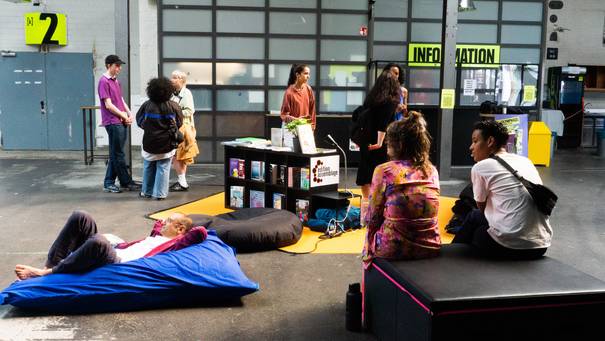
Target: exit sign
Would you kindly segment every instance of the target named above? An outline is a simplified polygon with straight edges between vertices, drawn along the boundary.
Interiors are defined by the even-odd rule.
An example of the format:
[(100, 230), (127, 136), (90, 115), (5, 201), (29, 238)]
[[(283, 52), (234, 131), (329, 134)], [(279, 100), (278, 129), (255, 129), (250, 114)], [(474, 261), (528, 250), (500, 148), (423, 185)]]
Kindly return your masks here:
[(31, 13), (26, 13), (24, 17), (25, 21), (25, 36), (26, 44), (31, 45), (40, 45), (44, 44), (59, 45), (67, 45), (67, 31), (66, 18), (65, 14), (53, 13), (44, 13), (35, 12)]

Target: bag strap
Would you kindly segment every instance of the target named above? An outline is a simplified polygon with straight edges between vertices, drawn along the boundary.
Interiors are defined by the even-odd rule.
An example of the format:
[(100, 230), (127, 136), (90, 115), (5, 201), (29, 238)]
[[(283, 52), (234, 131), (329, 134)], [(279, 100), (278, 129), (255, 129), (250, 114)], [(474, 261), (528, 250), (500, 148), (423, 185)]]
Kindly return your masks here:
[(500, 157), (494, 154), (494, 155), (489, 156), (492, 158), (496, 160), (516, 177), (523, 185), (523, 186), (527, 188), (528, 183), (532, 183), (531, 182), (520, 175), (519, 175), (518, 171), (513, 168), (505, 161)]

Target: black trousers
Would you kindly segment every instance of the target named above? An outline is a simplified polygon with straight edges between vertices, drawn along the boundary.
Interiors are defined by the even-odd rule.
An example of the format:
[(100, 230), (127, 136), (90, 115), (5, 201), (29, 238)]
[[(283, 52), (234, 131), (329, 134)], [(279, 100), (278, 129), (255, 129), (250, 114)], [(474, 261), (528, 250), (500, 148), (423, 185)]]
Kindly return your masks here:
[(490, 257), (512, 259), (535, 259), (543, 256), (548, 248), (528, 249), (513, 249), (505, 247), (496, 242), (488, 233), (489, 224), (484, 215), (479, 209), (473, 209), (466, 217), (461, 229), (456, 234), (452, 243), (461, 243), (473, 245), (476, 248), (483, 254)]
[(49, 250), (47, 260), (45, 266), (52, 269), (54, 273), (68, 273), (85, 272), (104, 265), (120, 262), (114, 249), (106, 238), (98, 233), (96, 223), (92, 217), (87, 213), (82, 211), (74, 211), (67, 221)]

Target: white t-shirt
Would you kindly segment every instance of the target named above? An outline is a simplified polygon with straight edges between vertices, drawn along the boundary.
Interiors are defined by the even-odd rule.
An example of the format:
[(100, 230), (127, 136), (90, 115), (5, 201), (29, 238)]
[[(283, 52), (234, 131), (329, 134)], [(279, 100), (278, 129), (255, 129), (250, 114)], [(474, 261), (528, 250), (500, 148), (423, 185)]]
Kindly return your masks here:
[(152, 237), (148, 237), (143, 240), (132, 245), (127, 248), (123, 249), (116, 249), (117, 256), (120, 258), (120, 262), (123, 263), (140, 258), (144, 256), (156, 247), (171, 239), (160, 235)]
[[(477, 202), (486, 202), (484, 214), (490, 226), (488, 232), (495, 241), (504, 246), (513, 249), (528, 249), (549, 247), (551, 243), (552, 231), (548, 218), (537, 209), (530, 195), (520, 181), (515, 177), (495, 159), (488, 158), (475, 164), (471, 171), (471, 180), (473, 185), (474, 197)], [(537, 170), (529, 159), (515, 154), (503, 153), (498, 155), (522, 176), (533, 183), (543, 184)]]

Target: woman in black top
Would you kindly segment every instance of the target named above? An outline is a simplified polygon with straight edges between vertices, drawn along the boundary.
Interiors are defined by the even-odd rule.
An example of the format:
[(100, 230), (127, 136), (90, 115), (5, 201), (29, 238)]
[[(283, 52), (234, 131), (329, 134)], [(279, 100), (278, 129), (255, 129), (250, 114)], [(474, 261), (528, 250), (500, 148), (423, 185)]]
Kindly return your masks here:
[(360, 145), (360, 162), (357, 174), (356, 184), (362, 187), (362, 222), (364, 219), (365, 208), (369, 195), (370, 187), (374, 170), (376, 166), (388, 161), (386, 146), (384, 139), (387, 127), (394, 119), (394, 115), (400, 99), (400, 86), (397, 80), (388, 72), (383, 72), (377, 79), (373, 87), (368, 94), (364, 102), (364, 106), (369, 109), (369, 114), (366, 120), (370, 141), (364, 145)]

